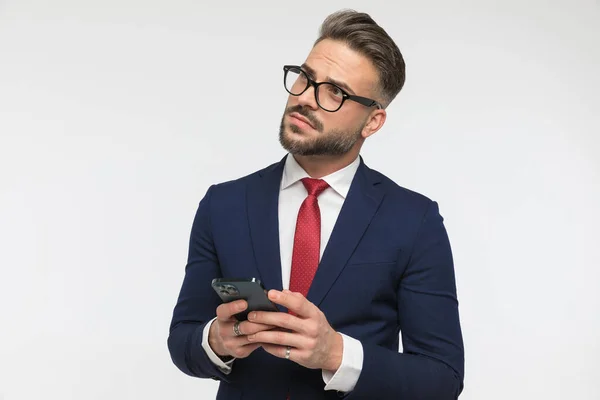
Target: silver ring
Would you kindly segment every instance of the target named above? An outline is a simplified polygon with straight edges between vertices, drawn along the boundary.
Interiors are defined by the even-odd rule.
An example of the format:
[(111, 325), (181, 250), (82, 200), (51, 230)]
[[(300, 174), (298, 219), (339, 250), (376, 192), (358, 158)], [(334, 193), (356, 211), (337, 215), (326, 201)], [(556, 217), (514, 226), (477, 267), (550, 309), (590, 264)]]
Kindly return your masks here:
[(287, 346), (286, 349), (285, 355), (285, 359), (289, 360), (291, 351), (291, 346)]
[(233, 331), (235, 336), (241, 336), (242, 334), (239, 329), (239, 324), (242, 322), (237, 320), (233, 326)]

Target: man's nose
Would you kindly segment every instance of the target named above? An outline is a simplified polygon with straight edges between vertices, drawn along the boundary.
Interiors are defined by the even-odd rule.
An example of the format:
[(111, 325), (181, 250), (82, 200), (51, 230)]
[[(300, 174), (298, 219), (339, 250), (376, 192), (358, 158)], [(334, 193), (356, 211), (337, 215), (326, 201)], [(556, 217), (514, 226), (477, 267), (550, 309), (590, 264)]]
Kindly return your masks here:
[(316, 91), (316, 90), (313, 85), (309, 85), (309, 87), (299, 96), (298, 97), (298, 104), (312, 109), (316, 111), (319, 107), (315, 97)]

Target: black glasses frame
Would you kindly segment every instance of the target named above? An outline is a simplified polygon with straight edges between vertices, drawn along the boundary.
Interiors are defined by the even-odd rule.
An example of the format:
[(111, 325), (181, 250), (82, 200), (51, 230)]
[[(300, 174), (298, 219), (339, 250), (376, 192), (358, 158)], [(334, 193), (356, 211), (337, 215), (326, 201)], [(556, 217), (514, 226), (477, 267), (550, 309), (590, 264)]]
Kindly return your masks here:
[[(335, 112), (339, 110), (346, 100), (351, 100), (368, 107), (376, 106), (379, 109), (383, 109), (383, 106), (378, 102), (372, 99), (360, 96), (352, 95), (348, 93), (342, 88), (331, 82), (317, 82), (310, 78), (307, 72), (303, 70), (300, 66), (292, 65), (284, 65), (284, 87), (288, 93), (294, 96), (301, 96), (311, 85), (314, 89), (315, 102), (318, 104), (320, 108), (328, 112)], [(327, 84), (335, 86), (342, 94), (342, 100), (338, 108), (334, 110), (325, 109), (319, 102), (318, 97), (318, 91), (319, 85)], [(305, 76), (307, 83), (306, 87), (298, 94), (293, 93), (288, 90), (286, 84), (287, 74), (292, 69), (297, 70)]]

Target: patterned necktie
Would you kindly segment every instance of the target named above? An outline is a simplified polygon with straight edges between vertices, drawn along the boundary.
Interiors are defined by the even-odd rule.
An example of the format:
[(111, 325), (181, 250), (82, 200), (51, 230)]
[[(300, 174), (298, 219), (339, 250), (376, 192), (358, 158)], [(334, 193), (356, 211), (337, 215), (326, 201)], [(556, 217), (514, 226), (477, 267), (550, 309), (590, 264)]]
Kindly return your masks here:
[[(300, 208), (297, 220), (293, 248), (291, 274), (289, 290), (295, 292), (300, 292), (306, 297), (319, 263), (321, 234), (321, 216), (317, 198), (329, 185), (324, 181), (320, 179), (304, 178), (302, 181), (308, 193)], [(290, 400), (289, 391), (285, 400)], [(293, 315), (292, 311), (287, 312)]]
[(301, 180), (309, 194), (302, 204), (299, 211), (294, 238), (290, 284), (290, 290), (294, 292), (300, 292), (306, 297), (319, 263), (321, 234), (321, 216), (317, 198), (329, 185), (324, 181), (320, 179), (305, 178)]

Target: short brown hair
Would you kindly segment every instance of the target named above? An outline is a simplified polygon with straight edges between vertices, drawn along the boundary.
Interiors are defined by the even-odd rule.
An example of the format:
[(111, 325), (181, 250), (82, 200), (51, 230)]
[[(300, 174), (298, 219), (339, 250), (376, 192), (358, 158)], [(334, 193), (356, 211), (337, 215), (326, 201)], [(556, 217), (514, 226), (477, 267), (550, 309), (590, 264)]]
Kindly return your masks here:
[(354, 50), (371, 60), (379, 75), (378, 93), (382, 96), (383, 107), (387, 107), (403, 87), (405, 80), (405, 63), (399, 48), (383, 28), (378, 25), (368, 14), (350, 10), (340, 10), (328, 16), (321, 25), (319, 36), (314, 45), (325, 39), (329, 39), (343, 42)]

